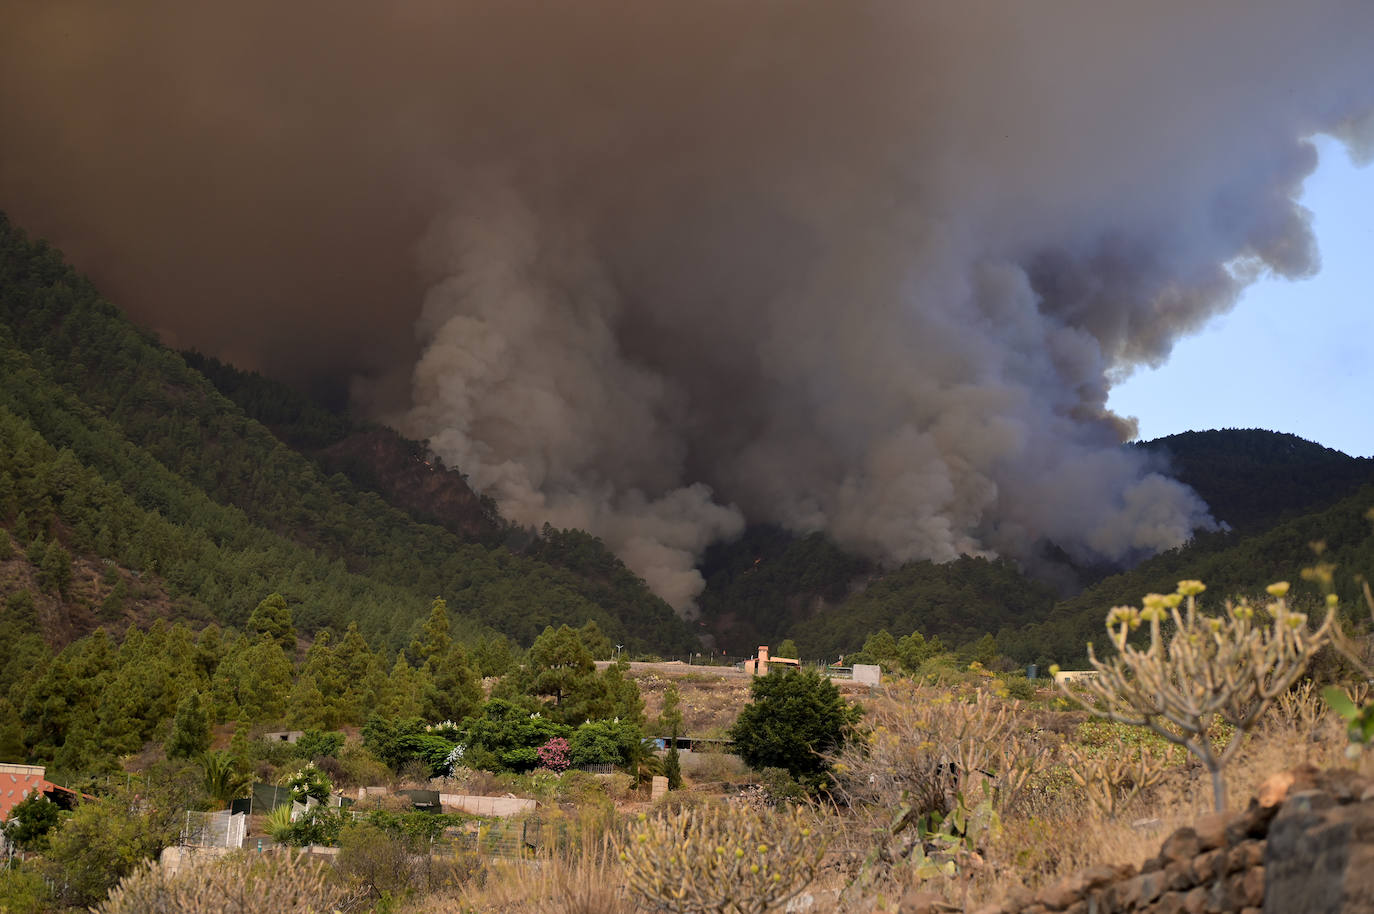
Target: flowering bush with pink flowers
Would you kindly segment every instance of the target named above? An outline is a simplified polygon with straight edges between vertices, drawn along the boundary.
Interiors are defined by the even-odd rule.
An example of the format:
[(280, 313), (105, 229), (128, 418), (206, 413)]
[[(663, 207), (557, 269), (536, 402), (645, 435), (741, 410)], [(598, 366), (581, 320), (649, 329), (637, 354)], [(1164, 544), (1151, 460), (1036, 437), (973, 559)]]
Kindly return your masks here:
[(542, 766), (556, 772), (562, 772), (569, 767), (569, 741), (562, 737), (552, 737), (538, 751), (538, 757)]

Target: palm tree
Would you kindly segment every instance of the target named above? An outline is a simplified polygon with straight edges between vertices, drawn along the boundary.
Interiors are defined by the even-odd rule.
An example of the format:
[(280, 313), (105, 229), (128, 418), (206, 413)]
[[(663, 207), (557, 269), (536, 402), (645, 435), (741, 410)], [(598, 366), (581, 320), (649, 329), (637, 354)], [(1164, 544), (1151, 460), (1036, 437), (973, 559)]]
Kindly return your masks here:
[(218, 807), (229, 807), (232, 801), (244, 795), (251, 782), (251, 775), (241, 773), (235, 768), (236, 760), (234, 756), (223, 750), (202, 754), (200, 761), (204, 774), (203, 786), (206, 794)]

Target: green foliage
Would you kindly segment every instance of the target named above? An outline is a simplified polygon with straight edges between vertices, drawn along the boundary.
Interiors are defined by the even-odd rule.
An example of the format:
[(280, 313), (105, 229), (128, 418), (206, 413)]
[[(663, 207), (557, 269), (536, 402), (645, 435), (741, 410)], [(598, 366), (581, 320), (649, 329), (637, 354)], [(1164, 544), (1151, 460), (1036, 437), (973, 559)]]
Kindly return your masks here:
[(276, 817), (283, 808), (287, 811), (287, 824), (283, 827), (279, 820), (269, 819), (268, 829), (273, 838), (280, 843), (297, 847), (314, 846), (337, 846), (345, 823), (344, 815), (340, 810), (319, 806), (313, 807), (302, 813), (294, 822), (289, 821), (290, 807), (282, 806), (271, 814)]
[(850, 739), (862, 714), (861, 707), (847, 703), (830, 680), (814, 671), (786, 670), (754, 678), (751, 684), (751, 701), (742, 711), (729, 732), (737, 754), (754, 769), (773, 767), (785, 769), (795, 778), (813, 787), (825, 783), (829, 764), (824, 756), (838, 750)]
[(165, 746), (166, 755), (170, 758), (192, 758), (203, 753), (209, 748), (211, 736), (209, 717), (202, 705), (200, 693), (192, 692), (178, 704), (171, 734)]
[(64, 598), (67, 596), (72, 577), (72, 556), (58, 541), (54, 540), (47, 544), (39, 568), (39, 582), (44, 588), (57, 593)]
[(586, 722), (576, 728), (569, 740), (571, 764), (576, 767), (597, 764), (611, 764), (622, 767), (630, 767), (639, 756), (643, 735), (638, 726), (631, 720), (600, 720)]
[(538, 749), (555, 736), (570, 738), (573, 734), (572, 728), (506, 700), (494, 698), (485, 704), (480, 715), (464, 721), (462, 725), (463, 764), (470, 768), (497, 771), (527, 771), (539, 766)]
[(284, 597), (279, 593), (272, 593), (258, 604), (248, 619), (246, 626), (248, 631), (269, 637), (277, 643), (288, 657), (294, 655), (296, 648), (296, 635), (291, 612)]
[(59, 807), (40, 792), (35, 791), (14, 806), (2, 828), (5, 840), (22, 850), (32, 852), (42, 852), (47, 846), (49, 833), (57, 826), (59, 819)]
[(675, 738), (680, 735), (683, 724), (683, 716), (681, 708), (681, 696), (676, 684), (670, 682), (664, 691), (661, 710), (656, 727), (656, 735)]
[(307, 729), (302, 734), (295, 745), (295, 754), (301, 758), (311, 760), (322, 757), (333, 757), (338, 755), (345, 743), (345, 734), (337, 731), (325, 732), (314, 729)]
[(767, 767), (758, 772), (759, 785), (768, 801), (775, 805), (785, 804), (792, 805), (806, 802), (810, 796), (805, 786), (799, 783), (785, 768)]
[(328, 776), (311, 762), (307, 764), (287, 777), (283, 785), (289, 789), (293, 802), (305, 803), (308, 798), (312, 798), (321, 803), (327, 800), (333, 788)]
[(668, 780), (668, 786), (670, 790), (679, 790), (683, 785), (679, 751), (674, 741), (665, 754), (663, 762), (663, 774)]
[(177, 821), (185, 807), (170, 810), (152, 806), (151, 801), (135, 802), (132, 796), (118, 795), (110, 798), (82, 803), (51, 836), (39, 867), (52, 886), (54, 898), (60, 906), (85, 909), (97, 903), (123, 878), (145, 861), (155, 858), (162, 848), (175, 841), (178, 833)]
[(483, 677), (502, 677), (516, 665), (515, 652), (509, 640), (504, 636), (498, 634), (479, 642), (473, 652), (473, 661), (476, 666), (476, 672)]
[(203, 779), (203, 789), (206, 796), (217, 809), (227, 808), (233, 800), (244, 796), (247, 792), (252, 780), (251, 776), (238, 770), (235, 757), (229, 753), (221, 750), (204, 754), (200, 760)]
[(456, 745), (455, 741), (439, 731), (429, 731), (419, 718), (391, 719), (373, 714), (362, 729), (363, 746), (394, 771), (400, 771), (408, 762), (417, 761), (427, 766), (433, 775), (447, 774), (449, 757)]
[(1342, 688), (1331, 686), (1321, 692), (1327, 704), (1346, 722), (1348, 737), (1353, 747), (1367, 747), (1374, 743), (1374, 702), (1368, 702), (1358, 706)]
[[(278, 592), (292, 609), (294, 625), (307, 635), (329, 625), (341, 631), (351, 616), (367, 637), (399, 647), (436, 593), (463, 609), (453, 641), (474, 641), (496, 630), (526, 644), (548, 625), (596, 623), (606, 637), (635, 649), (688, 650), (697, 645), (687, 626), (595, 539), (579, 531), (551, 531), (530, 540), (523, 556), (491, 541), (472, 542), (401, 509), (284, 445), (249, 414), (269, 421), (303, 447), (319, 448), (374, 431), (309, 407), (283, 387), (192, 356), (195, 367), (130, 324), (49, 247), (32, 241), (0, 215), (0, 513), (28, 543), (41, 545), (33, 559), (47, 587), (65, 598), (62, 553), (110, 560), (126, 571), (133, 593), (102, 592), (96, 599), (112, 619), (143, 599), (167, 598), (189, 616), (243, 627), (268, 592)], [(295, 649), (276, 624), (265, 626), (289, 653)], [(232, 403), (196, 367), (205, 370), (243, 405)]]
[[(1056, 594), (1049, 586), (1028, 580), (1012, 562), (964, 556), (949, 563), (911, 562), (888, 574), (844, 600), (841, 606), (798, 623), (789, 630), (804, 652), (811, 656), (823, 656), (832, 651), (846, 652), (847, 660), (871, 633), (906, 631), (938, 636), (947, 643), (960, 644), (975, 641), (987, 633), (1022, 624), (1026, 619), (1045, 619), (1054, 603)], [(885, 638), (877, 648), (876, 660), (895, 669), (899, 666), (915, 669), (925, 658), (912, 656), (908, 665), (902, 664), (897, 644), (888, 644)]]
[(25, 866), (21, 864), (0, 868), (0, 899), (4, 900), (0, 910), (8, 914), (46, 914), (50, 909), (48, 885), (35, 867)]

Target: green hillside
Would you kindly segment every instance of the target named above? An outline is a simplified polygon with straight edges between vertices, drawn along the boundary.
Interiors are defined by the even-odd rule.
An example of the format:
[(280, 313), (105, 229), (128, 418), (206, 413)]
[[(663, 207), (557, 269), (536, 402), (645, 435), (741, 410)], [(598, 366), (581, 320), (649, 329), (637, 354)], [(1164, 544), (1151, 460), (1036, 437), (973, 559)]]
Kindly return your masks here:
[[(180, 357), (131, 324), (47, 244), (32, 241), (0, 215), (0, 525), (11, 531), (20, 554), (8, 559), (0, 587), (10, 598), (42, 578), (40, 566), (50, 546), (65, 551), (78, 568), (105, 568), (98, 579), (68, 594), (49, 586), (27, 600), (65, 621), (56, 630), (77, 634), (95, 624), (121, 625), (134, 613), (117, 592), (136, 586), (143, 609), (239, 626), (268, 592), (283, 592), (303, 633), (356, 623), (369, 640), (394, 647), (407, 642), (436, 594), (447, 598), (460, 638), (495, 630), (527, 644), (548, 624), (596, 622), (607, 635), (635, 650), (687, 651), (697, 644), (689, 628), (595, 540), (577, 532), (521, 533), (528, 556), (418, 520), (338, 473), (328, 476), (316, 463), (281, 442)], [(342, 426), (320, 432), (317, 445), (355, 429)]]
[(1186, 432), (1144, 442), (1137, 447), (1167, 459), (1171, 474), (1197, 491), (1207, 503), (1215, 518), (1238, 532), (1249, 533), (1259, 532), (1283, 520), (1327, 507), (1374, 479), (1374, 459), (1356, 458), (1290, 434), (1257, 429), (1228, 429)]

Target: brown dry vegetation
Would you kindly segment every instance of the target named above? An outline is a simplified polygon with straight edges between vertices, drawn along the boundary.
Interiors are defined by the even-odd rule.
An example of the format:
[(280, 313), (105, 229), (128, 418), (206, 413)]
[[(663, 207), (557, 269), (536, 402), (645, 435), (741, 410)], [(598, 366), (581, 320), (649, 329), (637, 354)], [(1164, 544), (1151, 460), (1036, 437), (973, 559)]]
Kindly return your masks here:
[[(1043, 692), (1031, 707), (992, 695), (996, 680), (975, 676), (960, 686), (939, 689), (900, 682), (865, 697), (868, 751), (841, 756), (834, 795), (812, 805), (805, 813), (827, 850), (819, 876), (807, 890), (814, 896), (813, 912), (895, 912), (898, 899), (912, 887), (938, 891), (958, 907), (971, 909), (1015, 890), (1046, 885), (1089, 865), (1144, 861), (1173, 828), (1195, 821), (1211, 810), (1211, 786), (1203, 768), (1160, 740), (1135, 728), (1089, 719)], [(634, 906), (626, 888), (643, 860), (624, 863), (612, 849), (628, 841), (657, 814), (704, 803), (746, 810), (769, 805), (765, 792), (743, 790), (713, 768), (703, 776), (687, 771), (688, 787), (652, 809), (637, 792), (618, 799), (616, 816), (579, 817), (576, 804), (564, 804), (561, 814), (583, 831), (571, 852), (541, 860), (493, 864), (462, 890), (418, 899), (407, 910), (436, 914), (531, 911), (565, 914), (651, 910)], [(1226, 772), (1232, 795), (1241, 806), (1268, 775), (1306, 761), (1323, 768), (1345, 763), (1344, 729), (1306, 685), (1272, 710)], [(909, 805), (931, 760), (962, 751), (969, 765), (998, 764), (1023, 772), (1019, 786), (989, 772), (955, 785), (971, 807), (986, 796), (998, 822), (942, 856), (929, 842), (914, 841), (916, 809)], [(1148, 754), (1160, 777), (1113, 812), (1099, 808), (1069, 774), (1068, 744), (1083, 757)], [(728, 721), (725, 706), (739, 699), (748, 683), (690, 678), (674, 677), (685, 700), (692, 694), (699, 720), (720, 727)], [(669, 678), (649, 673), (638, 677), (645, 696), (660, 696)], [(941, 860), (954, 863), (950, 873), (937, 872)], [(648, 700), (652, 719), (661, 697)], [(906, 779), (884, 776), (905, 769)], [(1129, 794), (1129, 783), (1114, 787)]]

